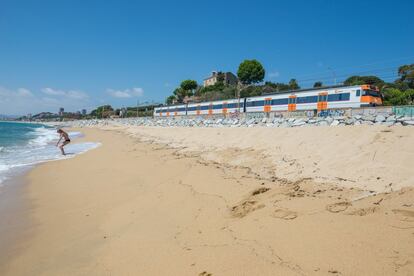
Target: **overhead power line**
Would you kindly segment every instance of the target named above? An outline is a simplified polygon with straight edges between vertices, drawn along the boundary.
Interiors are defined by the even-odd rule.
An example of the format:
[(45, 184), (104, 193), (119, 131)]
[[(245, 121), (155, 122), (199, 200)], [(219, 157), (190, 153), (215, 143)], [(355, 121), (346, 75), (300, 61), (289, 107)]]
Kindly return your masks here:
[[(356, 66), (337, 67), (333, 67), (336, 73), (347, 69), (360, 70), (373, 65), (384, 64), (390, 63), (393, 62), (405, 60), (407, 64), (408, 63), (414, 63), (414, 56), (410, 56), (408, 57), (403, 57), (392, 59), (388, 59), (378, 60), (374, 62), (364, 64), (360, 64)], [(328, 74), (332, 72), (331, 70), (323, 70), (325, 71), (321, 71), (297, 76), (297, 78), (301, 78), (310, 76), (314, 76), (320, 74)]]
[[(355, 75), (381, 75), (385, 73), (394, 73), (395, 71), (395, 75), (399, 75), (396, 73), (398, 68), (392, 67), (388, 67), (390, 68), (383, 68), (372, 70), (363, 71), (357, 72), (352, 72), (344, 74), (335, 75), (336, 78), (342, 78), (349, 77)], [(333, 78), (332, 71), (331, 74), (307, 79), (297, 79), (297, 81), (304, 82), (311, 81), (315, 81), (327, 79), (331, 79)]]

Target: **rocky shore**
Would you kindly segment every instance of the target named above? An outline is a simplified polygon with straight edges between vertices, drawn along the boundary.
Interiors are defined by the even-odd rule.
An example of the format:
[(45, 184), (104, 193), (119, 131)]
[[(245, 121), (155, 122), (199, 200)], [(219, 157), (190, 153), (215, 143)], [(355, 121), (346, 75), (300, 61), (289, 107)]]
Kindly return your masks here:
[(242, 118), (227, 118), (219, 117), (215, 118), (201, 117), (181, 117), (159, 118), (146, 117), (138, 118), (109, 119), (105, 120), (86, 120), (67, 122), (67, 125), (78, 127), (83, 127), (100, 125), (115, 124), (133, 126), (147, 126), (170, 127), (295, 127), (318, 126), (335, 126), (358, 125), (374, 125), (397, 126), (414, 126), (414, 117), (409, 117), (399, 116), (391, 114), (361, 115), (343, 116), (315, 117), (306, 118), (284, 117), (279, 117), (271, 118), (264, 115), (254, 114), (254, 117), (247, 116)]

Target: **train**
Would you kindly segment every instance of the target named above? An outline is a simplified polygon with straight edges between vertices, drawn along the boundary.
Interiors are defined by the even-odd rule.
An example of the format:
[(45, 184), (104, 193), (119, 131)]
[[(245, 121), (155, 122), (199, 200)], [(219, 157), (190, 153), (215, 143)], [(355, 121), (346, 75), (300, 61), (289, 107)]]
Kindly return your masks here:
[(331, 109), (358, 108), (366, 106), (375, 106), (382, 105), (382, 98), (378, 88), (371, 85), (355, 85), (353, 86), (335, 86), (297, 90), (267, 94), (259, 96), (204, 102), (180, 104), (163, 106), (155, 108), (153, 113), (154, 117), (194, 116), (225, 115), (233, 113), (268, 112), (282, 112), (309, 111), (322, 112)]

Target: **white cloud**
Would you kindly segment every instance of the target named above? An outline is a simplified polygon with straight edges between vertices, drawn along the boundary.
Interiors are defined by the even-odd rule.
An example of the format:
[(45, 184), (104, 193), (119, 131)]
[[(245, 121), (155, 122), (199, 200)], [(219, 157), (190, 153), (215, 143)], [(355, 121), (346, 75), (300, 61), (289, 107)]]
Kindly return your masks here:
[(85, 99), (89, 97), (88, 95), (80, 91), (68, 91), (66, 95), (69, 98), (73, 99), (77, 99), (81, 100)]
[(132, 96), (128, 93), (123, 91), (120, 91), (108, 90), (108, 93), (112, 96), (118, 98), (129, 98)]
[(21, 88), (17, 89), (17, 95), (20, 97), (33, 97), (33, 93), (29, 90), (24, 88)]
[(25, 111), (27, 107), (35, 102), (35, 98), (33, 93), (29, 90), (25, 88), (19, 88), (15, 90), (10, 89), (2, 87), (0, 87), (0, 113), (3, 114), (12, 114), (10, 115), (20, 114)]
[(144, 92), (145, 91), (141, 88), (133, 88), (129, 89), (121, 90), (107, 89), (107, 93), (113, 97), (118, 98), (126, 98), (139, 97), (143, 96)]
[(41, 91), (45, 94), (51, 96), (58, 96), (67, 97), (67, 98), (80, 100), (87, 99), (88, 97), (88, 95), (80, 91), (72, 90), (67, 91), (50, 88), (42, 88)]
[(24, 88), (11, 89), (0, 86), (0, 114), (22, 115), (30, 113), (34, 114), (43, 111), (58, 112), (59, 107), (63, 107), (69, 111), (76, 111), (90, 105), (89, 96), (84, 92), (73, 90), (66, 91), (49, 88), (44, 88), (40, 90), (41, 92), (36, 93)]
[(280, 73), (277, 71), (273, 72), (271, 72), (268, 74), (269, 78), (274, 79), (272, 78), (276, 78), (280, 76)]
[(32, 92), (29, 90), (25, 88), (18, 88), (18, 89), (14, 91), (14, 90), (7, 89), (3, 87), (0, 87), (0, 96), (2, 96), (4, 100), (12, 98), (31, 97), (33, 96)]
[(42, 88), (41, 91), (45, 94), (53, 96), (57, 96), (64, 95), (65, 93), (65, 92), (61, 90), (57, 90), (50, 88)]

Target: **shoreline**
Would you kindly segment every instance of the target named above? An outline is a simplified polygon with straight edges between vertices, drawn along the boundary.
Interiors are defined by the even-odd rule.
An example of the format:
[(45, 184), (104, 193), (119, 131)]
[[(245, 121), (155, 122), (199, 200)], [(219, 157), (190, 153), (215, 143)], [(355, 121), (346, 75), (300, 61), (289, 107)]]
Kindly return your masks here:
[[(67, 146), (73, 150), (65, 156), (61, 156), (60, 150), (55, 150), (54, 146), (57, 140), (58, 140), (58, 136), (56, 136), (56, 141), (50, 140), (45, 144), (39, 145), (45, 149), (45, 146), (49, 147), (52, 146), (53, 151), (57, 153), (55, 155), (43, 156), (39, 159), (32, 160), (28, 162), (14, 164), (5, 171), (3, 173), (3, 177), (0, 181), (0, 194), (2, 188), (10, 183), (14, 183), (14, 179), (18, 179), (18, 178), (27, 174), (31, 170), (35, 167), (44, 163), (61, 160), (69, 159), (77, 156), (95, 148), (100, 146), (100, 143), (89, 144), (87, 148), (82, 148), (78, 146), (86, 146), (80, 142), (82, 142), (83, 135), (79, 128), (73, 127), (68, 129), (72, 139), (72, 143)], [(27, 154), (27, 149), (24, 148), (35, 140), (43, 137), (39, 136), (31, 140), (25, 145), (20, 145), (19, 148), (25, 149)], [(43, 123), (31, 123), (29, 124), (44, 126), (49, 128), (54, 126)], [(37, 154), (44, 154), (44, 152), (37, 152)], [(33, 150), (34, 145), (29, 151)], [(46, 149), (50, 151), (50, 148)], [(12, 154), (16, 154), (15, 152)]]
[[(28, 198), (27, 189), (30, 184), (29, 176), (32, 171), (42, 166), (51, 162), (62, 161), (77, 157), (61, 159), (53, 159), (40, 161), (34, 164), (26, 165), (20, 168), (12, 174), (7, 177), (1, 184), (0, 189), (0, 219), (2, 223), (0, 226), (0, 271), (2, 271), (3, 267), (7, 267), (9, 261), (23, 250), (24, 244), (29, 240), (33, 230), (33, 222), (29, 212), (33, 207), (33, 203)], [(74, 145), (88, 139), (83, 134), (74, 140)], [(76, 128), (70, 128), (71, 131), (80, 131)], [(43, 123), (34, 123), (41, 125), (47, 125)], [(80, 155), (86, 152), (82, 152), (75, 155)], [(31, 123), (29, 122), (21, 122), (24, 123)]]
[[(268, 178), (258, 175), (245, 164), (229, 163), (236, 155), (248, 160), (258, 155), (248, 149), (222, 151), (213, 159), (194, 148), (183, 148), (184, 143), (198, 139), (206, 152), (210, 151), (209, 144), (203, 143), (197, 135), (187, 141), (181, 139), (189, 134), (182, 130), (166, 130), (165, 137), (156, 130), (119, 127), (109, 127), (105, 129), (82, 128), (86, 139), (101, 142), (103, 146), (74, 158), (41, 164), (28, 174), (26, 192), (32, 221), (32, 235), (20, 245), (24, 248), (9, 263), (9, 269), (0, 272), (5, 275), (77, 275), (128, 274), (151, 275), (240, 275), (240, 273), (268, 275), (315, 275), (332, 273), (374, 275), (390, 275), (409, 274), (414, 271), (413, 262), (412, 216), (414, 188), (403, 188), (398, 191), (389, 191), (353, 201), (362, 191), (353, 186), (348, 188), (331, 183), (319, 183), (310, 178), (301, 178), (295, 181), (279, 178)], [(210, 130), (220, 134), (222, 141), (230, 137), (222, 130)], [(257, 139), (257, 130), (249, 133)], [(160, 142), (168, 136), (169, 143)], [(159, 138), (149, 140), (149, 134)], [(202, 132), (201, 136), (211, 137)]]

